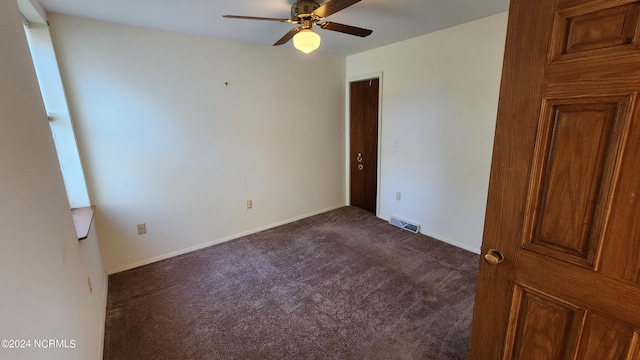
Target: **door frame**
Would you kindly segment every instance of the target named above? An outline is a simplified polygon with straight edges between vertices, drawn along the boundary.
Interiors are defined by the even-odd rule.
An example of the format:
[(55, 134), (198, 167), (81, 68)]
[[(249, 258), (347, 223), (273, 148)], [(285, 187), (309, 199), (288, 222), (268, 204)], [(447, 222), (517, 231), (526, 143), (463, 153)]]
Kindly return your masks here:
[(351, 180), (350, 175), (350, 137), (351, 133), (350, 124), (350, 83), (368, 80), (379, 79), (378, 117), (377, 121), (378, 125), (377, 143), (378, 142), (377, 160), (376, 191), (376, 210), (375, 215), (379, 218), (380, 208), (381, 170), (382, 140), (382, 109), (383, 87), (383, 71), (348, 77), (345, 84), (345, 152), (344, 156), (345, 160), (345, 203), (351, 206), (350, 185)]

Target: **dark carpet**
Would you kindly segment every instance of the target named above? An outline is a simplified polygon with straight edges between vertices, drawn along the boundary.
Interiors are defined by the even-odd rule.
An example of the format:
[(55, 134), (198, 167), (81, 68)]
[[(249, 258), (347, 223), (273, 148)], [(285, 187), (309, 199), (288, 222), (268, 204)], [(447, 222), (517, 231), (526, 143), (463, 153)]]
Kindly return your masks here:
[(466, 359), (478, 261), (477, 255), (420, 234), (416, 235), (395, 227), (367, 212), (353, 207), (346, 207), (149, 265), (109, 276), (104, 359), (388, 359)]

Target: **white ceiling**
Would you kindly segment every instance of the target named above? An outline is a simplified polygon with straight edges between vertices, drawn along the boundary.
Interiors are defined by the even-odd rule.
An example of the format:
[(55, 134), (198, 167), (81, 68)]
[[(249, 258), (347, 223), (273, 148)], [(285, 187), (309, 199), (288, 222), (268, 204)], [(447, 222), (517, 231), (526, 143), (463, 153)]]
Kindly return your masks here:
[[(126, 24), (266, 45), (271, 45), (292, 28), (294, 24), (264, 21), (228, 19), (222, 18), (224, 14), (285, 18), (290, 17), (290, 7), (294, 0), (82, 0), (39, 0), (44, 8), (50, 12)], [(319, 52), (343, 55), (347, 56), (495, 14), (508, 10), (509, 0), (364, 0), (328, 17), (329, 21), (371, 29), (374, 33), (365, 39), (314, 27), (323, 39)], [(284, 47), (293, 46), (289, 41)], [(326, 1), (319, 0), (320, 5)]]

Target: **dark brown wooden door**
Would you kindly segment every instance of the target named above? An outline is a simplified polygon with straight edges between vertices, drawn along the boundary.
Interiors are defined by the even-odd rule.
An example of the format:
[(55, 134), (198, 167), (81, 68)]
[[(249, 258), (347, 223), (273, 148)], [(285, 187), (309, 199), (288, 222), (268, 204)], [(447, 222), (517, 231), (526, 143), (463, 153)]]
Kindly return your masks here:
[(351, 205), (359, 207), (375, 214), (377, 201), (377, 173), (378, 151), (378, 118), (379, 84), (378, 78), (350, 83), (350, 189)]
[[(640, 0), (511, 0), (504, 65), (481, 259), (471, 339), (470, 360), (549, 359), (640, 360), (640, 103), (638, 95), (640, 88)], [(491, 248), (501, 252), (504, 260), (497, 264), (500, 254), (490, 255)]]

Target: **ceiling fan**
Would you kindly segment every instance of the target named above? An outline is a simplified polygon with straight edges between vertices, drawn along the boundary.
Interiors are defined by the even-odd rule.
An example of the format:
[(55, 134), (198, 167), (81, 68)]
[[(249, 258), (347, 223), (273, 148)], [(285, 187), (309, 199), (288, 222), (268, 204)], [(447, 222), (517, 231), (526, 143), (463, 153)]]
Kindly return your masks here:
[(276, 42), (272, 45), (276, 46), (284, 44), (293, 38), (294, 46), (303, 52), (308, 53), (318, 48), (320, 44), (320, 36), (313, 31), (312, 27), (317, 25), (324, 29), (362, 37), (370, 36), (372, 30), (326, 21), (325, 18), (354, 4), (362, 0), (330, 0), (322, 5), (315, 1), (309, 0), (298, 0), (291, 7), (291, 18), (277, 18), (231, 15), (224, 15), (223, 18), (258, 20), (275, 21), (297, 24), (301, 25), (292, 29)]

